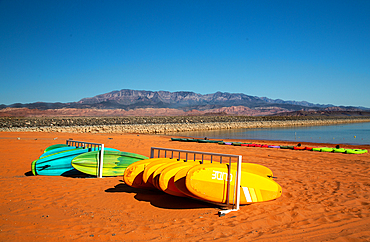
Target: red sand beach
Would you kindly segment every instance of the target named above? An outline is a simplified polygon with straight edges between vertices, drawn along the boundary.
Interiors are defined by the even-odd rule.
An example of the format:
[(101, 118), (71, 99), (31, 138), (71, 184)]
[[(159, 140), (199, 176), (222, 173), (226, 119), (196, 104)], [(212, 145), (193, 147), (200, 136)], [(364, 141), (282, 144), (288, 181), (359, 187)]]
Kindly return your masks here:
[[(22, 132), (0, 132), (0, 141), (1, 167), (0, 172), (1, 191), (0, 206), (0, 241), (186, 241), (370, 241), (370, 164), (369, 153), (359, 155), (276, 149), (269, 149), (201, 143), (171, 141), (169, 136), (126, 134), (93, 134)], [(275, 179), (283, 188), (283, 195), (276, 200), (243, 206), (236, 212), (232, 212), (222, 217), (218, 216), (219, 208), (207, 203), (190, 199), (171, 196), (158, 191), (150, 191), (131, 188), (124, 184), (122, 177), (102, 178), (80, 178), (41, 176), (31, 176), (31, 162), (39, 157), (45, 148), (54, 144), (63, 143), (70, 138), (82, 141), (104, 143), (106, 147), (116, 148), (120, 150), (150, 156), (150, 146), (241, 155), (244, 162), (256, 163), (269, 167), (277, 178)], [(289, 144), (288, 142), (260, 141), (269, 144)], [(370, 146), (355, 146), (343, 145), (342, 147), (364, 148), (370, 150)], [(309, 146), (320, 146), (318, 143)]]

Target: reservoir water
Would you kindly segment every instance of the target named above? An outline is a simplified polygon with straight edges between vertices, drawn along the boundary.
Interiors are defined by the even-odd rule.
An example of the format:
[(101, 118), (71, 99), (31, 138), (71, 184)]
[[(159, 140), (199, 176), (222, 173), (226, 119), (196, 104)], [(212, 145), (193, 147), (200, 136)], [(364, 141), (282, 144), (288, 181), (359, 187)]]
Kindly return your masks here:
[(212, 139), (235, 139), (258, 140), (279, 140), (283, 141), (306, 142), (328, 143), (333, 144), (349, 144), (370, 145), (370, 122), (366, 122), (364, 123), (342, 124), (338, 125), (322, 126), (297, 127), (283, 128), (244, 129), (219, 130), (201, 131), (194, 131), (173, 133), (172, 135), (185, 136), (187, 137), (202, 138), (206, 137)]

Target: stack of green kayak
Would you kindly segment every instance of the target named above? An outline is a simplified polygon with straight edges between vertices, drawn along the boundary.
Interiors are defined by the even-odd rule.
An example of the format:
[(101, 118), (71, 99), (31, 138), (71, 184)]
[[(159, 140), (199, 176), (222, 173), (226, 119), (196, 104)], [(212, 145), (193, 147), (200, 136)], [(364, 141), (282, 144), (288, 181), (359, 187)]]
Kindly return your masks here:
[[(73, 176), (86, 174), (91, 175), (97, 175), (97, 169), (100, 153), (100, 148), (82, 148), (60, 144), (47, 147), (39, 158), (31, 163), (31, 170), (34, 175), (59, 176)], [(139, 160), (148, 159), (148, 157), (132, 153), (124, 152), (120, 152), (119, 150), (111, 148), (104, 148), (103, 165), (103, 176), (118, 176), (123, 174), (127, 166)]]
[(365, 149), (352, 149), (338, 148), (322, 147), (312, 148), (313, 151), (326, 152), (340, 153), (353, 154), (363, 154), (369, 152)]
[(171, 141), (177, 141), (186, 142), (190, 142), (207, 143), (218, 143), (223, 141), (221, 140), (215, 140), (203, 139), (187, 138), (171, 138)]

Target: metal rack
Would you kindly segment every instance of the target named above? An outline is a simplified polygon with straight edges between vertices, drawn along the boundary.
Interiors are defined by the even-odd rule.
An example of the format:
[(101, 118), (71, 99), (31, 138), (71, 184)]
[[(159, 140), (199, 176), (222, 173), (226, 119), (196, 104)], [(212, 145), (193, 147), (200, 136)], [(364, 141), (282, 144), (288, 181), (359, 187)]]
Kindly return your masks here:
[[(227, 179), (227, 187), (228, 185), (227, 194), (227, 205), (232, 207), (231, 209), (219, 211), (219, 216), (223, 216), (231, 211), (235, 211), (239, 210), (240, 202), (240, 190), (241, 174), (241, 170), (242, 156), (240, 155), (223, 154), (219, 153), (204, 152), (184, 150), (164, 148), (155, 147), (151, 147), (151, 151), (150, 158), (161, 158), (161, 151), (163, 151), (162, 155), (166, 158), (175, 158), (180, 159), (189, 160), (189, 154), (193, 155), (193, 160), (196, 160), (197, 156), (201, 155), (201, 162), (203, 163), (205, 157), (210, 157), (210, 162), (218, 162), (223, 163), (222, 158), (229, 158), (229, 162), (228, 177), (230, 177), (231, 169), (231, 163), (233, 158), (237, 160), (237, 166), (236, 177), (234, 187), (234, 199), (231, 205), (229, 200), (230, 194), (230, 180), (232, 179)], [(219, 157), (219, 160), (217, 161), (213, 158)]]
[(104, 144), (87, 142), (71, 140), (66, 140), (66, 144), (69, 146), (79, 147), (84, 148), (90, 148), (93, 150), (101, 151), (99, 152), (98, 167), (98, 171), (97, 176), (98, 178), (102, 178), (103, 170), (103, 166), (104, 148)]

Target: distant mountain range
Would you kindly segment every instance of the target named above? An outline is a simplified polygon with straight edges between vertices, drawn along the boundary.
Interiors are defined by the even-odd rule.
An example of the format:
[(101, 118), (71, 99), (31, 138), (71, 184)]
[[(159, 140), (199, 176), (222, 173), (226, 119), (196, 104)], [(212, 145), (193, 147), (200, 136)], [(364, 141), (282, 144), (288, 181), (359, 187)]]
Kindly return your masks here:
[(370, 109), (359, 107), (338, 107), (331, 105), (315, 104), (303, 101), (286, 101), (279, 99), (271, 99), (264, 97), (251, 96), (240, 93), (217, 92), (212, 94), (207, 94), (203, 95), (198, 93), (181, 91), (177, 92), (159, 91), (150, 91), (123, 89), (119, 91), (114, 91), (88, 98), (84, 98), (77, 102), (65, 103), (48, 103), (40, 102), (24, 104), (18, 103), (10, 105), (0, 105), (0, 109), (13, 108), (22, 108), (42, 110), (59, 109), (94, 109), (115, 110), (119, 109), (123, 111), (141, 110), (140, 116), (145, 109), (162, 109), (177, 110), (176, 112), (182, 111), (185, 115), (189, 112), (193, 114), (218, 113), (237, 115), (249, 115), (253, 116), (260, 115), (267, 115), (286, 112), (327, 110), (338, 111), (361, 111)]
[(119, 91), (114, 91), (109, 93), (98, 95), (94, 97), (82, 99), (77, 103), (87, 105), (95, 105), (118, 108), (127, 108), (132, 109), (140, 107), (169, 108), (173, 108), (186, 110), (191, 109), (201, 109), (213, 107), (217, 108), (221, 107), (242, 106), (250, 108), (272, 106), (285, 108), (298, 109), (309, 107), (326, 108), (334, 105), (326, 105), (314, 104), (306, 102), (286, 101), (279, 99), (275, 100), (266, 98), (262, 98), (239, 93), (216, 92), (216, 93), (203, 95), (192, 92), (178, 91), (180, 92), (156, 91), (144, 91), (124, 89)]

